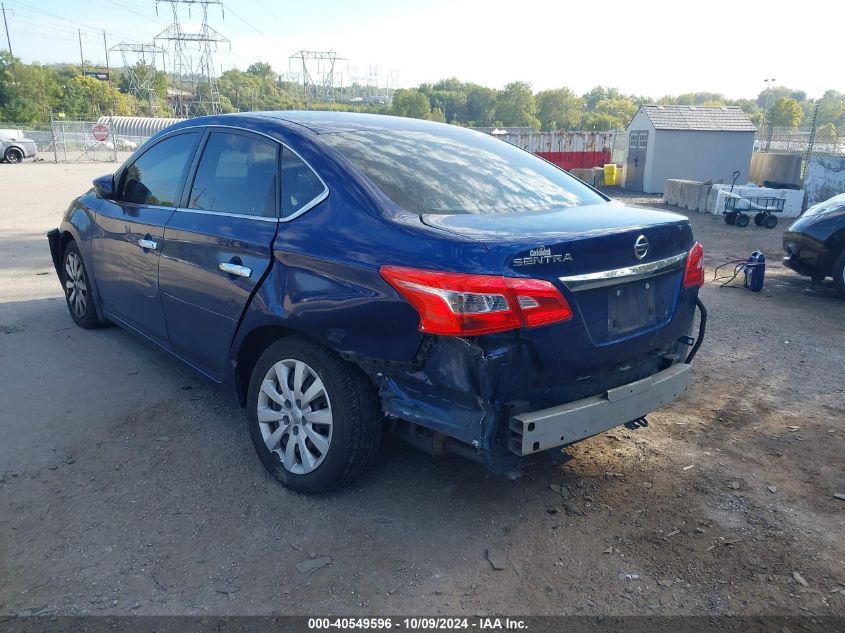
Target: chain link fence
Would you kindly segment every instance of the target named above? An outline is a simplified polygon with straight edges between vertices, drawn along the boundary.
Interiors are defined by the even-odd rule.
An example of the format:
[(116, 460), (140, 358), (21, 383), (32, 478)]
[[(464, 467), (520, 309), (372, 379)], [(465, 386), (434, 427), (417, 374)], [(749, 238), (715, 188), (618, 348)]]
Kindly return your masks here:
[(37, 147), (36, 160), (59, 162), (122, 162), (150, 136), (146, 136), (120, 134), (106, 124), (107, 135), (94, 133), (98, 125), (102, 125), (102, 121), (79, 121), (55, 120), (52, 122), (38, 125), (0, 122), (0, 129), (14, 131), (16, 136), (21, 136), (33, 140)]
[(815, 128), (811, 126), (799, 128), (765, 127), (759, 130), (755, 136), (754, 151), (801, 155), (808, 159), (814, 156), (821, 156), (840, 157), (845, 156), (845, 136), (840, 136), (833, 126), (822, 126)]

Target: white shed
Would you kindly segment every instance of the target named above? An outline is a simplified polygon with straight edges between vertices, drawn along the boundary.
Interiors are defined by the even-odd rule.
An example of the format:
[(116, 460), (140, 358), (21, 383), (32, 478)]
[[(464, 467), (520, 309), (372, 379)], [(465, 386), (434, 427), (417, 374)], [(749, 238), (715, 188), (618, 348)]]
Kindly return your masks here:
[(625, 158), (625, 189), (650, 193), (663, 193), (667, 179), (682, 179), (730, 183), (734, 171), (740, 171), (740, 182), (745, 182), (748, 178), (756, 128), (742, 109), (736, 106), (717, 107), (662, 105), (643, 105), (626, 128), (628, 139)]

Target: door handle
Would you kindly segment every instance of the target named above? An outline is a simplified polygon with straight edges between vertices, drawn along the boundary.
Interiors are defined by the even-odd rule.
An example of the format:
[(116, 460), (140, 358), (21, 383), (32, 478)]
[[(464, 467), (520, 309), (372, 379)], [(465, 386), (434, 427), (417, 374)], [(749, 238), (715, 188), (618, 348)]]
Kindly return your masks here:
[(154, 240), (145, 238), (138, 239), (138, 246), (146, 250), (153, 250), (157, 249), (158, 244)]
[(245, 266), (229, 262), (219, 263), (219, 269), (228, 274), (249, 278), (251, 274), (251, 269)]

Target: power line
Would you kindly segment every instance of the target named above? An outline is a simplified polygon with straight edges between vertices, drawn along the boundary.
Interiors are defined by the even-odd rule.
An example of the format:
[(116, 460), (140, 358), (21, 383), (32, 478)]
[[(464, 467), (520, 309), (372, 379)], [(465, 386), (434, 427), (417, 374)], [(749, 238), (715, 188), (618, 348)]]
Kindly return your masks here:
[(107, 2), (123, 10), (127, 11), (145, 19), (159, 26), (163, 26), (162, 23), (149, 16), (137, 11), (126, 5), (115, 0), (104, 0)]
[(0, 4), (0, 7), (2, 7), (3, 19), (7, 41), (10, 56), (14, 57), (13, 56), (12, 48), (10, 38), (7, 20), (6, 17), (6, 11), (5, 4)]
[(258, 34), (264, 37), (268, 37), (265, 34), (233, 10), (230, 5), (224, 5), (224, 8), (227, 10), (238, 19)]
[[(213, 50), (216, 50), (217, 43), (227, 43), (231, 45), (230, 40), (208, 24), (208, 9), (210, 5), (224, 6), (220, 0), (160, 0), (169, 2), (174, 21), (164, 30), (154, 37), (154, 42), (163, 41), (173, 45), (173, 73), (174, 91), (177, 113), (182, 116), (193, 116), (197, 114), (218, 114), (220, 110), (220, 97), (214, 73)], [(199, 5), (202, 12), (202, 22), (199, 32), (190, 33), (183, 30), (179, 14), (179, 5), (188, 5), (189, 12), (192, 5)], [(199, 63), (194, 64), (189, 48), (192, 44), (199, 47)], [(187, 77), (188, 91), (182, 90)]]
[[(85, 33), (90, 33), (99, 37), (100, 30), (81, 22), (50, 13), (20, 2), (17, 0), (8, 0), (29, 10), (46, 15), (52, 16), (55, 20), (46, 19), (40, 16), (35, 15), (29, 16), (34, 20), (38, 20), (38, 22), (30, 22), (42, 27), (46, 25), (54, 28), (66, 30), (75, 35), (80, 28)], [(112, 34), (131, 41), (140, 41), (131, 36), (121, 33), (111, 32)], [(65, 23), (75, 25), (72, 29), (66, 26)], [(15, 15), (16, 19), (23, 19), (16, 13)]]

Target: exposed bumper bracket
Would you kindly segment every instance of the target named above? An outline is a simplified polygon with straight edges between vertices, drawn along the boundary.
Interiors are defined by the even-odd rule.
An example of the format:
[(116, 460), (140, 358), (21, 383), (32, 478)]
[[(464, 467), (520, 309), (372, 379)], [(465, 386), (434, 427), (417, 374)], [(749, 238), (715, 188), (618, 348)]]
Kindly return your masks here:
[(677, 399), (689, 385), (691, 365), (684, 363), (679, 363), (649, 377), (609, 390), (603, 394), (542, 410), (514, 415), (510, 420), (509, 450), (522, 456), (565, 445), (587, 438), (645, 415)]

